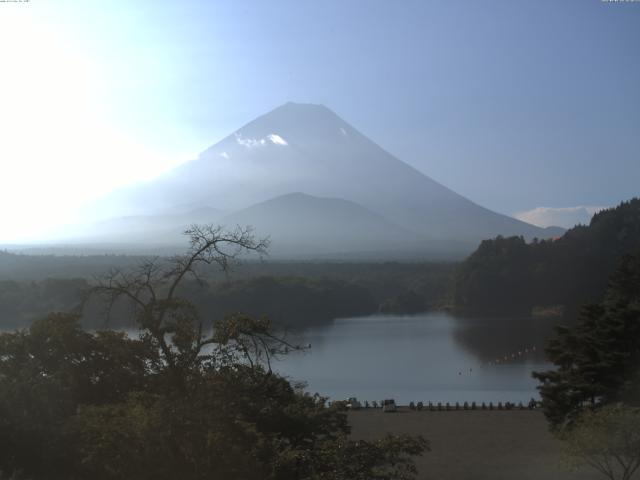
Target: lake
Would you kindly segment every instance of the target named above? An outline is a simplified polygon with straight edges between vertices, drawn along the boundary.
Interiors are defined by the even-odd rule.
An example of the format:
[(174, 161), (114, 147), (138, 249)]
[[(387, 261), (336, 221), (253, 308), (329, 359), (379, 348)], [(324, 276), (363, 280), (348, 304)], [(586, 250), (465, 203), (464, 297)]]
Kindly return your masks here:
[(293, 381), (306, 381), (309, 393), (317, 392), (334, 400), (356, 396), (360, 401), (393, 398), (402, 405), (411, 401), (436, 402), (528, 402), (532, 397), (539, 398), (531, 371), (550, 368), (543, 355), (544, 342), (551, 331), (552, 321), (539, 319), (492, 319), (456, 318), (443, 312), (409, 316), (378, 315), (354, 318), (337, 319), (330, 325), (312, 328), (290, 335), (290, 339), (302, 344), (312, 344), (308, 351), (291, 353), (280, 358), (273, 368)]

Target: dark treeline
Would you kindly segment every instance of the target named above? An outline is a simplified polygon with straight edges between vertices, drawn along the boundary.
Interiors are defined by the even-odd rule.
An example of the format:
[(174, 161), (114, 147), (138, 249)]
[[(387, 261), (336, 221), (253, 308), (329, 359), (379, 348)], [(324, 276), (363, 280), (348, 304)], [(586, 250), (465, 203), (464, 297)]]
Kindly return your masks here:
[(534, 309), (548, 309), (561, 306), (567, 316), (574, 316), (581, 304), (599, 301), (607, 287), (607, 279), (622, 256), (635, 250), (640, 244), (640, 199), (633, 199), (614, 208), (600, 212), (594, 216), (588, 226), (577, 226), (558, 239), (526, 243), (522, 237), (502, 238), (483, 241), (479, 247), (458, 269), (451, 290), (452, 303), (459, 309), (476, 313), (495, 314), (531, 314)]
[(82, 292), (87, 290), (89, 285), (85, 279), (47, 279), (36, 282), (19, 282), (7, 280), (0, 281), (0, 328), (4, 329), (22, 327), (30, 324), (32, 320), (43, 316), (52, 311), (70, 311), (78, 308), (82, 297)]
[(325, 322), (334, 318), (372, 314), (379, 309), (373, 294), (363, 286), (334, 279), (312, 279), (297, 277), (281, 277), (263, 276), (255, 278), (230, 282), (215, 282), (202, 289), (192, 285), (183, 295), (195, 304), (212, 319), (221, 318), (231, 313), (242, 312), (254, 317), (267, 317), (275, 323), (292, 327)]
[[(248, 261), (236, 267), (228, 278), (211, 268), (198, 273), (202, 281), (185, 282), (181, 287), (181, 295), (198, 306), (204, 320), (212, 321), (240, 311), (259, 317), (266, 316), (278, 324), (294, 328), (305, 325), (327, 322), (335, 318), (371, 314), (379, 312), (404, 314), (421, 312), (442, 306), (454, 264), (444, 263), (327, 263), (259, 262)], [(76, 311), (81, 303), (84, 295), (96, 278), (114, 269), (125, 269), (140, 263), (143, 257), (105, 256), (76, 257), (32, 256), (1, 253), (0, 258), (2, 277), (11, 271), (18, 280), (0, 280), (0, 328), (11, 328), (25, 326), (52, 311)], [(104, 309), (89, 303), (84, 310), (83, 322), (86, 328), (104, 328), (106, 319)], [(121, 324), (126, 315), (112, 315), (110, 326), (117, 327), (130, 326)], [(44, 274), (52, 276), (42, 281)], [(121, 309), (116, 308), (117, 313), (126, 313)], [(37, 277), (38, 267), (43, 276)]]

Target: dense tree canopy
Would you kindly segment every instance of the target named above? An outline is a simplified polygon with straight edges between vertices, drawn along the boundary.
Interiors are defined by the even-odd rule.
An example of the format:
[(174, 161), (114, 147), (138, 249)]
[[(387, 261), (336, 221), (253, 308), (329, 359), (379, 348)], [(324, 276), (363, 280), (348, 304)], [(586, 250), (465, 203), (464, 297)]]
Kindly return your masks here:
[(546, 351), (550, 359), (556, 366), (555, 370), (533, 373), (541, 382), (540, 390), (544, 403), (544, 411), (551, 424), (557, 428), (572, 424), (586, 407), (594, 407), (621, 401), (626, 403), (640, 405), (640, 251), (634, 255), (628, 255), (623, 258), (619, 267), (611, 278), (604, 300), (599, 304), (588, 305), (583, 308), (577, 324), (573, 327), (558, 327), (556, 337), (551, 340)]
[(502, 238), (483, 241), (477, 250), (458, 268), (452, 288), (451, 299), (455, 307), (480, 313), (505, 313), (530, 314), (534, 307), (564, 306), (568, 317), (574, 315), (581, 304), (598, 302), (607, 286), (606, 280), (613, 271), (621, 256), (633, 252), (640, 244), (640, 199), (635, 198), (612, 209), (602, 211), (594, 215), (589, 226), (578, 226), (568, 231), (559, 239), (527, 242), (521, 237)]
[(216, 322), (210, 331), (204, 327), (196, 308), (177, 294), (182, 280), (196, 273), (196, 265), (214, 263), (224, 268), (243, 250), (260, 250), (265, 246), (244, 229), (229, 233), (214, 228), (196, 228), (190, 231), (191, 247), (187, 255), (175, 258), (170, 266), (147, 261), (134, 271), (113, 271), (93, 289), (111, 305), (122, 298), (130, 302), (141, 336), (135, 339), (114, 331), (91, 333), (82, 330), (77, 314), (53, 314), (34, 323), (28, 330), (0, 334), (0, 472), (31, 479), (209, 479), (284, 480), (411, 479), (415, 474), (412, 457), (425, 451), (427, 444), (422, 438), (388, 436), (375, 442), (350, 441), (346, 415), (337, 404), (329, 408), (324, 398), (307, 394), (270, 370), (271, 360), (283, 351), (297, 348), (274, 334), (269, 321), (238, 314)]
[[(275, 324), (294, 328), (329, 322), (336, 318), (374, 314), (380, 311), (387, 313), (419, 313), (442, 306), (453, 265), (429, 263), (408, 264), (390, 263), (371, 264), (367, 263), (315, 263), (271, 262), (246, 262), (227, 279), (213, 268), (199, 268), (199, 280), (187, 279), (181, 283), (179, 294), (196, 306), (203, 319), (221, 318), (229, 313), (242, 312), (257, 317), (267, 315)], [(50, 270), (57, 278), (30, 280), (0, 280), (0, 328), (24, 327), (51, 311), (73, 311), (81, 302), (84, 294), (90, 287), (90, 279), (98, 276), (80, 268), (66, 269), (62, 267)], [(57, 261), (82, 264), (82, 257), (51, 258), (4, 254), (4, 256), (17, 258), (15, 270), (27, 274), (25, 270), (42, 266), (43, 271), (48, 271), (47, 264)], [(118, 257), (100, 258), (99, 266), (94, 266), (94, 257), (87, 257), (87, 269), (94, 268), (97, 273), (113, 269), (128, 270), (145, 261), (142, 257)], [(84, 327), (93, 329), (105, 327), (102, 306), (94, 303), (84, 307), (82, 320)], [(115, 327), (130, 327), (135, 326), (125, 307), (112, 316), (110, 326)], [(78, 273), (87, 273), (85, 278), (63, 278)], [(0, 277), (5, 275), (0, 251)], [(159, 257), (156, 263), (168, 262), (167, 257)]]

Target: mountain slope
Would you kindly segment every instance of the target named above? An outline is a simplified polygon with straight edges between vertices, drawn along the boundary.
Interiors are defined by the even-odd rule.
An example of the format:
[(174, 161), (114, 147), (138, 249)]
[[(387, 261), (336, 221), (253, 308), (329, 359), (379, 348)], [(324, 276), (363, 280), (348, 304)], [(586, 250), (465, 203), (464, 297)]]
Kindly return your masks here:
[(528, 238), (551, 236), (555, 233), (488, 210), (466, 199), (389, 154), (324, 106), (288, 103), (251, 122), (202, 153), (198, 159), (188, 162), (150, 183), (118, 192), (108, 198), (108, 205), (117, 207), (120, 215), (162, 212), (181, 204), (209, 206), (228, 211), (237, 210), (268, 199), (294, 192), (300, 192), (319, 197), (338, 198), (354, 202), (385, 217), (391, 222), (433, 241), (456, 241), (474, 242), (498, 235), (523, 235)]
[(269, 234), (271, 239), (270, 252), (275, 255), (289, 254), (294, 255), (308, 254), (319, 255), (370, 252), (391, 252), (399, 250), (419, 251), (425, 240), (421, 236), (391, 223), (380, 215), (376, 214), (353, 202), (337, 199), (315, 197), (301, 193), (291, 193), (254, 205), (223, 218), (220, 223), (230, 226), (237, 225), (252, 225), (258, 234)]

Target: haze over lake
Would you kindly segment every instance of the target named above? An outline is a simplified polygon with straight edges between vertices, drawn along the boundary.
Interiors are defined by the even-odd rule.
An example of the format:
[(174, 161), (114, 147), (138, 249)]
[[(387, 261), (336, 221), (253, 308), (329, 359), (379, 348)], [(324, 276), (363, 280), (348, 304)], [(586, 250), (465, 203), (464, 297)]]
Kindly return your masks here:
[[(548, 321), (532, 320), (515, 337), (508, 327), (510, 318), (501, 321), (472, 318), (456, 318), (445, 313), (429, 313), (411, 316), (376, 315), (356, 318), (337, 319), (332, 325), (311, 328), (293, 337), (302, 344), (311, 344), (311, 349), (304, 353), (292, 353), (281, 358), (274, 368), (294, 381), (307, 381), (309, 393), (318, 392), (335, 400), (356, 396), (360, 401), (392, 398), (404, 405), (411, 401), (436, 402), (527, 402), (532, 397), (539, 398), (531, 371), (549, 369), (540, 346), (550, 330)], [(500, 357), (501, 363), (494, 363)]]

